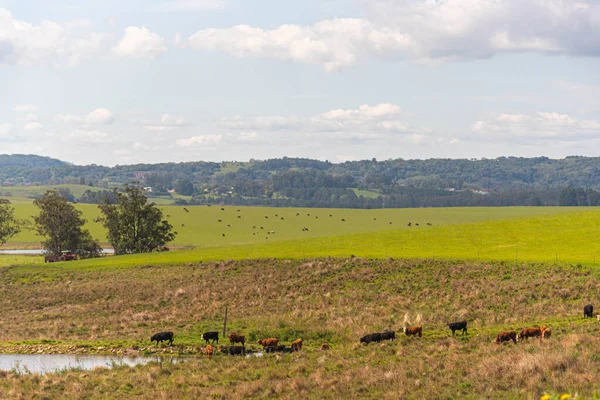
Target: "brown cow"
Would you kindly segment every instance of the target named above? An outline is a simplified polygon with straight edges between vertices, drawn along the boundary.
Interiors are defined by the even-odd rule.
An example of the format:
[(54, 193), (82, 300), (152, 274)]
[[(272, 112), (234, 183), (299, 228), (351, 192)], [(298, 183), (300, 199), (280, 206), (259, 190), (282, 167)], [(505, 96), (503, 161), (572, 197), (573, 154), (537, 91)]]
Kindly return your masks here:
[(404, 328), (403, 330), (406, 336), (417, 336), (422, 337), (422, 326), (416, 326), (414, 327)]
[(260, 340), (259, 339), (258, 344), (263, 346), (263, 348), (269, 347), (273, 348), (277, 347), (279, 338), (264, 338)]
[(515, 331), (508, 331), (504, 332), (498, 333), (495, 343), (498, 344), (505, 342), (508, 342), (512, 340), (515, 344), (517, 343), (516, 339), (517, 335)]
[(301, 338), (296, 340), (291, 343), (291, 347), (292, 351), (299, 351), (302, 349), (302, 345), (303, 341)]
[(213, 346), (209, 344), (210, 345), (207, 345), (205, 349), (205, 353), (209, 358), (213, 355), (214, 351), (214, 350)]
[(231, 344), (240, 343), (243, 345), (241, 346), (245, 346), (245, 336), (240, 334), (235, 334), (231, 333), (233, 334), (229, 334), (228, 338), (229, 338)]
[(551, 336), (551, 328), (547, 328), (542, 331), (542, 338), (545, 339), (550, 338)]
[(321, 345), (321, 349), (322, 351), (325, 350), (329, 350), (330, 348), (329, 344), (328, 343), (324, 343)]
[(524, 340), (528, 340), (529, 337), (539, 337), (541, 338), (542, 329), (540, 328), (526, 328), (521, 331), (518, 336), (517, 339), (522, 342)]

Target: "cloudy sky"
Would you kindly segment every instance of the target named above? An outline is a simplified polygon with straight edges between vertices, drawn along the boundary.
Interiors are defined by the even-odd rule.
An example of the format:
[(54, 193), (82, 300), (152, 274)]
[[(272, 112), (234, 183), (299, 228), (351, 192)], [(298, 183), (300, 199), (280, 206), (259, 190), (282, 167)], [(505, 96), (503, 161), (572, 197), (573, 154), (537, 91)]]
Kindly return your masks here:
[(600, 155), (600, 0), (58, 0), (0, 0), (0, 153), (32, 153), (54, 157), (79, 164), (124, 164), (142, 162), (260, 159), (285, 156), (314, 158), (338, 162), (357, 159), (526, 156)]

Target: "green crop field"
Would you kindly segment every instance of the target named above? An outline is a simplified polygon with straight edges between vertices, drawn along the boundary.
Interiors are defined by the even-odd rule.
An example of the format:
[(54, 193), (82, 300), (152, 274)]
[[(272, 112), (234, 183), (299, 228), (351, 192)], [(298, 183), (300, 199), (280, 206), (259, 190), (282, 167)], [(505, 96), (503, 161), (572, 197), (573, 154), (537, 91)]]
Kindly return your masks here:
[[(173, 225), (178, 234), (172, 245), (178, 247), (226, 247), (245, 244), (263, 244), (267, 242), (284, 241), (387, 231), (436, 229), (442, 226), (488, 221), (561, 214), (581, 211), (576, 208), (544, 207), (468, 208), (387, 209), (371, 210), (337, 209), (317, 209), (246, 207), (225, 207), (225, 211), (221, 211), (221, 207), (187, 206), (188, 212), (184, 211), (186, 207), (159, 205), (165, 216)], [(76, 204), (88, 222), (86, 226), (96, 238), (105, 243), (105, 231), (102, 225), (93, 221), (101, 215), (96, 205)], [(33, 230), (24, 230), (10, 240), (4, 248), (24, 248), (39, 247), (40, 239)], [(15, 202), (16, 215), (20, 218), (29, 219), (38, 212), (35, 206), (29, 202)], [(408, 222), (419, 223), (419, 227), (407, 227)]]

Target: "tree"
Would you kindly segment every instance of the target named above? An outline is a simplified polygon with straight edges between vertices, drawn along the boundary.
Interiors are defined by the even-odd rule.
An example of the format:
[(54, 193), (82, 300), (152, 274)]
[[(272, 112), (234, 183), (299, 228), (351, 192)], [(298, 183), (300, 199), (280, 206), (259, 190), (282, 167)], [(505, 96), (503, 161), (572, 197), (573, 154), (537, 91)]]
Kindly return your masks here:
[(77, 254), (82, 258), (98, 256), (101, 250), (100, 246), (92, 237), (88, 230), (82, 228), (87, 221), (81, 217), (82, 212), (76, 209), (73, 205), (68, 203), (67, 199), (56, 190), (49, 190), (42, 197), (35, 200), (34, 203), (40, 210), (40, 214), (33, 217), (36, 230), (42, 236), (46, 238), (42, 244), (46, 251), (53, 255), (60, 256), (62, 252), (66, 250)]
[(19, 222), (14, 216), (14, 208), (10, 204), (10, 200), (0, 199), (0, 246), (6, 243), (9, 238), (19, 233), (20, 231)]
[(125, 193), (115, 192), (118, 204), (103, 204), (98, 206), (104, 215), (102, 221), (108, 232), (108, 240), (115, 250), (115, 255), (150, 252), (164, 249), (166, 244), (175, 239), (176, 233), (172, 231), (173, 227), (168, 221), (164, 220), (162, 212), (153, 202), (149, 203), (142, 189), (136, 185), (125, 185)]
[(174, 189), (177, 193), (182, 195), (189, 196), (193, 195), (194, 191), (194, 186), (192, 182), (188, 179), (180, 179), (174, 182)]

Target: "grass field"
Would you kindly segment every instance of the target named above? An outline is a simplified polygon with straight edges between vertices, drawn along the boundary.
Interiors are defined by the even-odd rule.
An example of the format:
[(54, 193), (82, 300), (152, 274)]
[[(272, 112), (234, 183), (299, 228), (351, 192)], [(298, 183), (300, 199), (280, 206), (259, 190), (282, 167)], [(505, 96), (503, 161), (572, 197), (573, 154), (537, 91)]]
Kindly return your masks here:
[[(411, 230), (432, 230), (442, 226), (498, 220), (562, 214), (581, 211), (577, 208), (557, 207), (466, 208), (388, 209), (373, 210), (274, 208), (258, 207), (226, 207), (224, 212), (219, 206), (208, 207), (204, 206), (188, 207), (189, 212), (185, 212), (184, 207), (159, 205), (164, 214), (173, 225), (178, 234), (172, 245), (178, 247), (225, 247), (244, 244), (262, 244), (266, 242), (283, 241), (386, 231)], [(95, 238), (105, 243), (105, 230), (100, 223), (92, 222), (101, 215), (96, 205), (76, 204), (77, 208), (83, 211), (83, 216), (88, 222), (86, 226)], [(20, 234), (12, 238), (3, 248), (24, 248), (39, 247), (40, 238), (33, 230), (24, 230)], [(31, 202), (15, 203), (16, 215), (20, 218), (29, 219), (39, 211)], [(408, 228), (407, 222), (419, 223), (419, 227)], [(266, 234), (272, 230), (276, 234)]]
[[(44, 376), (7, 373), (0, 378), (0, 393), (23, 398), (226, 398), (301, 398), (314, 399), (361, 398), (386, 399), (409, 398), (538, 398), (545, 393), (578, 395), (585, 399), (600, 395), (600, 326), (596, 320), (582, 319), (583, 304), (599, 302), (600, 272), (597, 268), (564, 264), (379, 260), (354, 259), (262, 260), (197, 263), (174, 266), (147, 265), (128, 267), (116, 263), (99, 269), (77, 268), (72, 264), (0, 268), (0, 322), (5, 329), (0, 330), (0, 352), (64, 352), (125, 354), (180, 353), (187, 356), (184, 363), (54, 374)], [(228, 331), (244, 333), (248, 340), (247, 348), (258, 350), (257, 339), (275, 336), (286, 344), (301, 336), (305, 341), (301, 353), (248, 358), (216, 355), (210, 360), (200, 354), (201, 332), (221, 329), (225, 305), (229, 308)], [(544, 343), (532, 339), (527, 343), (499, 346), (491, 343), (498, 331), (543, 325), (551, 326), (554, 336)], [(396, 341), (365, 346), (358, 341), (364, 334), (418, 324), (423, 326), (423, 338), (408, 338), (400, 335)], [(147, 340), (152, 333), (166, 330), (175, 331), (175, 348), (151, 346)], [(445, 323), (461, 319), (469, 320), (469, 336), (452, 338)], [(331, 345), (331, 351), (318, 350), (323, 341)]]

